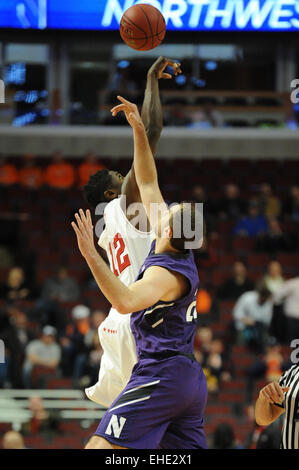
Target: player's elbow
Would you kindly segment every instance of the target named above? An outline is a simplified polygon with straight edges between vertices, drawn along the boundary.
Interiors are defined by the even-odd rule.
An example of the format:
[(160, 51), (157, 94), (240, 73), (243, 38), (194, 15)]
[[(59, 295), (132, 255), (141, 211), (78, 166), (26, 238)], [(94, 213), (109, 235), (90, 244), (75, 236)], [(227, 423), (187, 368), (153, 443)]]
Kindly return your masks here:
[(112, 306), (119, 312), (117, 313), (124, 314), (128, 314), (132, 312), (132, 311), (128, 302), (122, 301), (115, 304)]

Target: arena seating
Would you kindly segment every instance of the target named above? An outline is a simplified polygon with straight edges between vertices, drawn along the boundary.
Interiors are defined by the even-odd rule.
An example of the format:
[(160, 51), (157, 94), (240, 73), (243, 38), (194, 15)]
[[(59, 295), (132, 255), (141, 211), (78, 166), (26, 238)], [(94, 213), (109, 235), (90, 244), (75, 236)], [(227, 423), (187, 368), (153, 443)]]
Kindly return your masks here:
[[(39, 449), (78, 449), (83, 448), (84, 444), (88, 438), (95, 430), (100, 419), (103, 415), (104, 411), (100, 406), (86, 399), (83, 392), (84, 391), (67, 389), (53, 390), (50, 386), (48, 390), (43, 389), (31, 390), (0, 390), (0, 404), (1, 408), (0, 421), (0, 433), (3, 433), (12, 428), (16, 430), (20, 429), (21, 425), (29, 420), (32, 413), (30, 412), (28, 399), (32, 396), (38, 396), (43, 398), (43, 403), (46, 410), (56, 410), (60, 415), (61, 420), (58, 430), (59, 434), (55, 436), (42, 436), (38, 434), (25, 436), (25, 444), (28, 448)], [(48, 385), (56, 385), (49, 382)]]

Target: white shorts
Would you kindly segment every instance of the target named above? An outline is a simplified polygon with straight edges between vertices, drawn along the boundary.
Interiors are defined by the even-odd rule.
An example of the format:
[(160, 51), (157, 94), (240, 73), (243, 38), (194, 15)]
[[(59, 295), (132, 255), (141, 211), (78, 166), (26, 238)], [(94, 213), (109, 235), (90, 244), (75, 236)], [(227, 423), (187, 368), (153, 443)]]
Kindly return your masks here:
[(109, 407), (126, 386), (131, 376), (132, 370), (137, 361), (136, 348), (135, 340), (132, 333), (130, 325), (131, 314), (120, 314), (112, 307), (107, 317), (98, 329), (100, 342), (104, 351), (101, 360), (98, 382), (93, 386), (84, 390), (89, 399), (105, 407)]

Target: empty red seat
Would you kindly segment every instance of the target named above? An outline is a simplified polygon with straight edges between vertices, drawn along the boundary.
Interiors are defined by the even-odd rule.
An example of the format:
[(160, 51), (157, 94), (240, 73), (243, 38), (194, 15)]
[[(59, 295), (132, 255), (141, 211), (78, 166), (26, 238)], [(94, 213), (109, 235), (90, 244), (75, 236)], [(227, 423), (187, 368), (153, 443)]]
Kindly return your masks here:
[(225, 282), (230, 276), (231, 274), (229, 270), (223, 270), (215, 269), (211, 274), (211, 281), (214, 286), (219, 286)]
[(233, 239), (232, 246), (233, 252), (241, 253), (247, 253), (252, 250), (254, 249), (255, 241), (253, 238), (245, 237), (236, 237)]
[(224, 253), (220, 255), (219, 254), (218, 261), (219, 268), (226, 267), (232, 268), (232, 267), (235, 262), (239, 260), (239, 258), (236, 254)]
[(214, 238), (210, 240), (209, 241), (209, 246), (218, 252), (224, 252), (227, 248), (227, 241), (226, 237), (220, 236), (218, 238)]
[(47, 388), (50, 389), (71, 389), (72, 387), (72, 383), (71, 379), (65, 378), (52, 378), (47, 381)]
[(266, 268), (271, 259), (270, 255), (266, 254), (260, 254), (250, 253), (247, 258), (247, 262), (248, 266), (262, 268), (266, 270)]
[(234, 226), (234, 222), (230, 221), (218, 221), (216, 226), (216, 230), (219, 234), (221, 236), (227, 236), (232, 233), (233, 228)]
[(282, 253), (277, 256), (277, 260), (281, 263), (282, 267), (282, 270), (284, 270), (284, 268), (293, 268), (298, 270), (299, 266), (299, 255), (298, 253), (286, 254), (282, 254)]

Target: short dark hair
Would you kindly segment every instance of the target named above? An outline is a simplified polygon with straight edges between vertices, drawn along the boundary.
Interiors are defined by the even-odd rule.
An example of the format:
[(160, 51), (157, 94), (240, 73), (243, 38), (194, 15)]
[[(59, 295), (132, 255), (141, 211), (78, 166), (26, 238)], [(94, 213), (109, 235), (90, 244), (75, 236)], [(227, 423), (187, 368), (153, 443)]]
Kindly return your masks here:
[(87, 203), (95, 209), (99, 203), (106, 202), (106, 199), (104, 194), (107, 189), (111, 188), (112, 182), (112, 177), (107, 169), (100, 170), (90, 177), (88, 183), (84, 186), (83, 191), (84, 197)]
[(195, 204), (185, 203), (184, 202), (179, 205), (181, 206), (180, 211), (174, 212), (176, 213), (171, 213), (169, 221), (169, 225), (174, 232), (174, 225), (179, 226), (180, 236), (171, 236), (170, 242), (172, 247), (179, 251), (183, 251), (187, 248), (185, 247), (186, 242), (196, 242), (196, 236), (195, 232), (191, 238), (187, 238), (184, 233), (184, 216), (190, 217), (190, 228), (193, 232), (196, 227), (195, 221), (196, 217), (196, 213), (194, 205)]

